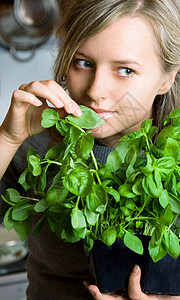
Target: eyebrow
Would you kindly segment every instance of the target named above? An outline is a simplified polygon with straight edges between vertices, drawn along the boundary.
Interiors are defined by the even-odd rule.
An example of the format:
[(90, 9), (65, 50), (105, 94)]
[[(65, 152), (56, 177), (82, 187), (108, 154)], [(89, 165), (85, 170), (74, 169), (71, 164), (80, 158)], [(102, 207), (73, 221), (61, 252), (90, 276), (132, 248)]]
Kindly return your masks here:
[[(141, 68), (142, 66), (142, 65), (134, 60), (132, 59), (125, 59), (121, 60), (115, 60), (111, 62), (113, 63), (117, 63), (121, 65), (131, 65), (131, 64), (140, 66)], [(82, 52), (77, 51), (75, 54), (82, 56), (85, 58), (90, 59), (88, 60), (92, 60), (92, 58), (84, 53)]]
[(139, 63), (131, 59), (126, 59), (128, 60), (124, 59), (126, 60), (116, 60), (112, 62), (114, 63), (118, 63), (123, 65), (127, 65), (125, 64), (130, 65), (131, 64), (140, 66), (141, 67), (143, 66)]

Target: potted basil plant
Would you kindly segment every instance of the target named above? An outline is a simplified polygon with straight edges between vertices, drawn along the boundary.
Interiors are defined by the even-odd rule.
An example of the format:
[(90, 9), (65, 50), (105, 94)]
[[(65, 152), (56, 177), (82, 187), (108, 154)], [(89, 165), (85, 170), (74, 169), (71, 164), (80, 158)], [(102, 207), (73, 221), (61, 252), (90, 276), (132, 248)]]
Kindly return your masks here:
[[(50, 149), (42, 159), (33, 148), (29, 149), (27, 155), (27, 167), (19, 178), (19, 182), (26, 191), (32, 188), (35, 196), (31, 198), (20, 195), (17, 190), (9, 188), (2, 197), (9, 207), (4, 216), (4, 223), (8, 231), (13, 227), (22, 240), (26, 239), (29, 234), (37, 234), (46, 221), (51, 229), (62, 241), (74, 243), (83, 239), (85, 251), (89, 251), (89, 256), (91, 268), (97, 283), (101, 291), (108, 292), (117, 289), (126, 289), (128, 278), (134, 264), (139, 264), (142, 270), (141, 284), (143, 291), (150, 293), (165, 293), (175, 295), (180, 295), (180, 276), (179, 272), (180, 260), (180, 249), (179, 242), (180, 224), (179, 220), (180, 206), (180, 109), (173, 110), (164, 120), (164, 128), (157, 135), (157, 127), (153, 126), (151, 119), (144, 121), (139, 130), (128, 134), (121, 138), (116, 148), (107, 156), (107, 162), (103, 165), (96, 160), (93, 152), (94, 138), (90, 133), (90, 129), (101, 125), (104, 121), (93, 110), (81, 105), (83, 114), (79, 118), (69, 114), (64, 119), (60, 119), (58, 112), (47, 108), (42, 115), (42, 126), (46, 128), (54, 126), (63, 138), (63, 143)], [(32, 233), (32, 215), (40, 215), (39, 219)], [(175, 280), (171, 277), (175, 273)], [(159, 282), (162, 277), (163, 283)]]

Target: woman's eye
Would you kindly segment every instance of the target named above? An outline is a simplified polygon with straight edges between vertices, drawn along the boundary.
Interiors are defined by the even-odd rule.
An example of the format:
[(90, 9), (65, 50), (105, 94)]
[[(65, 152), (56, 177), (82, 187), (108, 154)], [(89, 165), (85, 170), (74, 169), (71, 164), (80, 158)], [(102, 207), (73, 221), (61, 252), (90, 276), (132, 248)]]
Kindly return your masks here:
[(81, 68), (91, 68), (92, 66), (90, 62), (86, 60), (80, 59), (75, 59), (74, 61), (77, 66)]
[(117, 70), (117, 74), (123, 77), (127, 77), (133, 74), (135, 72), (131, 69), (127, 68), (120, 68)]

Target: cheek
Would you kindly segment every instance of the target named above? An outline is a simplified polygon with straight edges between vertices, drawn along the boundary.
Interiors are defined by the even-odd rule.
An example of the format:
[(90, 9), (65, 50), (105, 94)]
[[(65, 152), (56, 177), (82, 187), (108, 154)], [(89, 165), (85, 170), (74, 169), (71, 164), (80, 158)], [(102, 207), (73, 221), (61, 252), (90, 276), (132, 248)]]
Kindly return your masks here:
[(71, 97), (73, 98), (78, 97), (78, 99), (80, 95), (85, 89), (85, 85), (83, 80), (82, 79), (80, 80), (79, 76), (72, 71), (71, 70), (67, 73), (66, 80), (67, 88)]
[(134, 84), (130, 86), (127, 92), (126, 97), (123, 98), (122, 104), (124, 107), (128, 107), (129, 105), (137, 107), (141, 107), (144, 111), (149, 110), (152, 106), (155, 98), (158, 93), (160, 86), (160, 82), (159, 78), (145, 78), (144, 80), (138, 81)]

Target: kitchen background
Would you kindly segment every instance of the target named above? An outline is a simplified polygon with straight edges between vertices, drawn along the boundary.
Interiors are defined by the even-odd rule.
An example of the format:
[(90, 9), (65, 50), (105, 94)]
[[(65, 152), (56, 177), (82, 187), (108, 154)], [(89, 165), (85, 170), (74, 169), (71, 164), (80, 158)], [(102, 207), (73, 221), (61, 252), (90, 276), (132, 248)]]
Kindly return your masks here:
[[(6, 114), (11, 101), (11, 96), (14, 90), (18, 88), (22, 83), (27, 83), (36, 80), (53, 79), (53, 64), (55, 57), (55, 44), (53, 47), (53, 42), (51, 41), (37, 49), (35, 54), (33, 58), (26, 62), (20, 62), (15, 59), (11, 55), (8, 50), (6, 50), (0, 46), (0, 124), (1, 124)], [(25, 53), (21, 53), (21, 56), (25, 56)]]
[[(13, 1), (4, 0), (0, 0), (0, 125), (1, 125), (10, 105), (12, 92), (16, 89), (23, 83), (28, 83), (35, 80), (42, 80), (53, 79), (53, 66), (57, 51), (57, 44), (55, 41), (53, 32), (57, 23), (60, 0), (17, 0)], [(28, 251), (26, 244), (21, 244), (14, 232), (8, 233), (2, 224), (0, 224), (0, 300), (26, 300), (26, 289), (28, 284), (26, 270), (27, 253)]]

